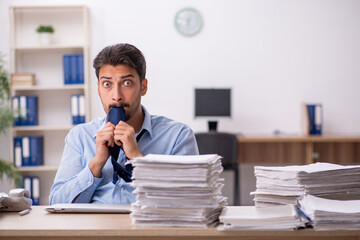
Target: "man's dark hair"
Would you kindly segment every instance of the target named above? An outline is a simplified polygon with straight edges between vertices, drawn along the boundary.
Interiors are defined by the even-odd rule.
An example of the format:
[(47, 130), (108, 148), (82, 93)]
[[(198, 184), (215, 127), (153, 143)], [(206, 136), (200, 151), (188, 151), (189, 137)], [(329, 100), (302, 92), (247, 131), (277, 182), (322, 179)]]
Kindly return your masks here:
[(113, 66), (121, 65), (125, 65), (134, 68), (137, 72), (139, 76), (141, 82), (145, 78), (146, 72), (146, 62), (144, 57), (141, 51), (131, 44), (121, 43), (122, 44), (117, 44), (106, 47), (98, 53), (93, 62), (93, 67), (95, 68), (95, 72), (99, 81), (99, 72), (101, 67), (106, 64), (109, 64)]

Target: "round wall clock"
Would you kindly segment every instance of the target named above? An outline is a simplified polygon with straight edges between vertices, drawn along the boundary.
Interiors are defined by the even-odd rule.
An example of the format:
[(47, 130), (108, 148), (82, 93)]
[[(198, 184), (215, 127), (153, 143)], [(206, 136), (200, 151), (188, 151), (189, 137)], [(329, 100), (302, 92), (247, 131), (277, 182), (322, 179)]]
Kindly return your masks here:
[(177, 13), (175, 17), (175, 25), (177, 30), (182, 34), (186, 36), (192, 36), (197, 34), (201, 29), (203, 25), (203, 21), (201, 16), (199, 12), (196, 9), (192, 8), (184, 8), (177, 12)]

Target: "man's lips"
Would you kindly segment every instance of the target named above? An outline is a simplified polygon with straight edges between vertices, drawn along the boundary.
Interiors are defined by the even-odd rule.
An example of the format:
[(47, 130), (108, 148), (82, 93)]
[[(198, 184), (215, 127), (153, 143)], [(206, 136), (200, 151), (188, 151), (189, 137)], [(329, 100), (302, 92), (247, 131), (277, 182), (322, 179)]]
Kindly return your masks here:
[(129, 104), (125, 103), (121, 103), (119, 104), (111, 104), (109, 105), (109, 109), (111, 109), (113, 107), (119, 107), (128, 108), (129, 106)]

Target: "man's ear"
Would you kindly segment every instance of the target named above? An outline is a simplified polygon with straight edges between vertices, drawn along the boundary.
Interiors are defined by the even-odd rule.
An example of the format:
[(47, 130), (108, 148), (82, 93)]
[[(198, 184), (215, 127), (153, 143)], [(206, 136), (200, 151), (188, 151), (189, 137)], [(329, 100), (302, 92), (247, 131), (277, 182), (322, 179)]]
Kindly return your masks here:
[(146, 94), (148, 87), (148, 80), (145, 78), (144, 78), (141, 83), (141, 96), (144, 96)]

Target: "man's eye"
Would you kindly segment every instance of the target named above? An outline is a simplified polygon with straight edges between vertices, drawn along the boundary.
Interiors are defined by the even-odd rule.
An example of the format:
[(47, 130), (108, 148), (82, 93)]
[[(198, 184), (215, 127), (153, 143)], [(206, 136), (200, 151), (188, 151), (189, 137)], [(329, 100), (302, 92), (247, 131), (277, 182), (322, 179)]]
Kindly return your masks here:
[(128, 80), (126, 80), (126, 82), (125, 80), (123, 84), (126, 86), (130, 86), (132, 83), (132, 81)]
[(104, 81), (103, 86), (107, 88), (110, 87), (111, 84), (109, 82), (105, 82)]

